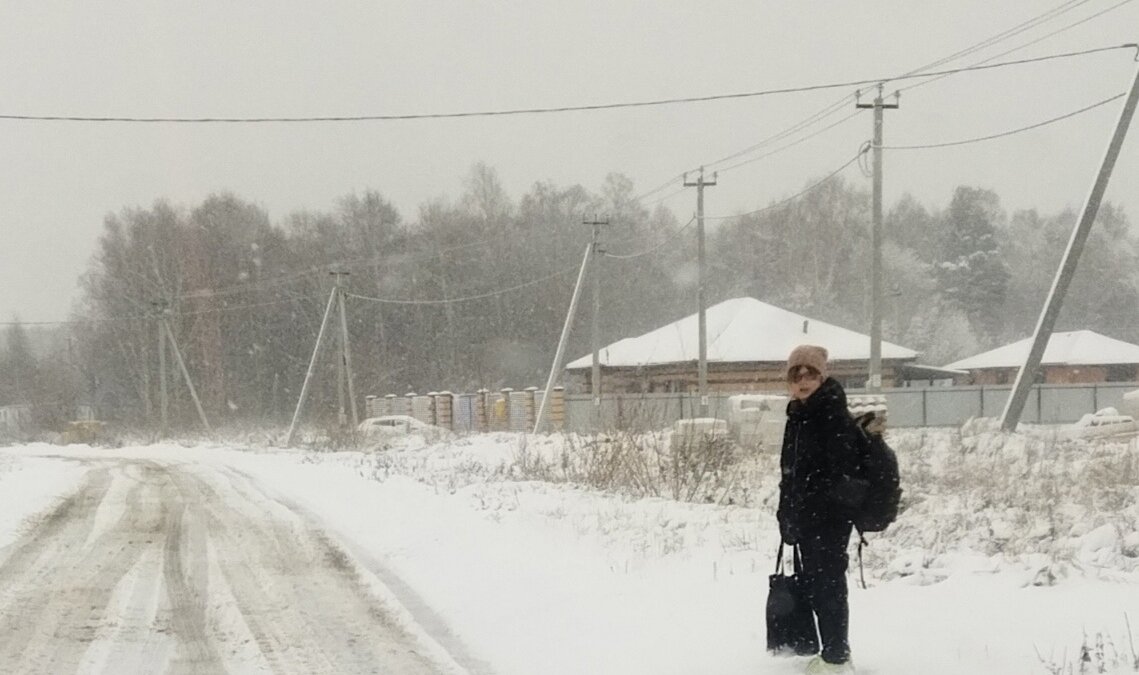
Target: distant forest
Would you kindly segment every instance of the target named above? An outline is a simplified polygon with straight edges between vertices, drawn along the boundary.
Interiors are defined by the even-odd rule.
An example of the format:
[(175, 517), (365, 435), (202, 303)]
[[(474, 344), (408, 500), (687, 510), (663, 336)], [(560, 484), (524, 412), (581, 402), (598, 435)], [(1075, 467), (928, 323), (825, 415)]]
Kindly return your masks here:
[[(148, 208), (128, 207), (106, 217), (97, 250), (81, 280), (83, 295), (70, 325), (47, 336), (51, 348), (34, 350), (25, 326), (9, 326), (1, 354), (0, 403), (27, 402), (44, 412), (92, 402), (104, 418), (134, 425), (154, 423), (158, 402), (157, 306), (165, 302), (171, 327), (208, 415), (220, 423), (285, 422), (295, 405), (334, 280), (329, 270), (347, 271), (349, 293), (347, 310), (357, 395), (542, 385), (547, 375), (590, 232), (583, 215), (608, 217), (603, 233), (601, 334), (604, 344), (644, 332), (696, 311), (696, 228), (667, 208), (639, 202), (631, 180), (612, 173), (598, 191), (539, 182), (517, 200), (506, 194), (493, 168), (477, 163), (457, 199), (426, 202), (413, 214), (401, 214), (379, 190), (343, 196), (329, 210), (293, 212), (274, 222), (264, 208), (233, 194), (218, 194), (190, 207), (158, 200)], [(1030, 334), (1078, 213), (1005, 212), (995, 191), (962, 185), (934, 208), (905, 195), (886, 210), (884, 338), (922, 352), (921, 362), (940, 365)], [(746, 295), (832, 323), (869, 332), (870, 193), (835, 176), (791, 201), (707, 225), (708, 304)], [(1119, 339), (1139, 343), (1139, 247), (1122, 208), (1104, 203), (1056, 329), (1091, 329)], [(314, 416), (330, 413), (338, 395), (333, 349), (328, 348), (317, 372), (310, 405)], [(196, 417), (170, 354), (171, 413), (176, 424), (193, 425)], [(585, 294), (566, 355), (571, 359), (589, 353), (589, 294)]]

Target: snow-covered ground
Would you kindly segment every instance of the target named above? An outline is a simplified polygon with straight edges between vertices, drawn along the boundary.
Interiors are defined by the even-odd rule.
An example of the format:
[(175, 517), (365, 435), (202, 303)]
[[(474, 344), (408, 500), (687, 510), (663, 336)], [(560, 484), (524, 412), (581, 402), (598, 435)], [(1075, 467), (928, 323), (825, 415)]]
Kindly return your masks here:
[[(432, 446), (411, 444), (383, 451), (332, 453), (219, 444), (167, 445), (117, 449), (31, 445), (0, 450), (0, 548), (15, 539), (31, 518), (77, 485), (84, 468), (65, 457), (80, 455), (176, 458), (231, 467), (255, 480), (268, 494), (318, 519), (360, 565), (376, 572), (377, 591), (405, 607), (400, 618), (471, 672), (529, 675), (801, 673), (805, 660), (765, 654), (764, 601), (778, 539), (773, 515), (777, 481), (774, 456), (751, 457), (712, 503), (690, 503), (593, 489), (561, 480), (581, 442), (561, 437), (488, 434)], [(979, 428), (895, 432), (890, 437), (901, 459), (907, 509), (888, 533), (874, 536), (865, 553), (867, 589), (859, 588), (857, 558), (851, 555), (852, 648), (859, 672), (880, 674), (1079, 672), (1081, 648), (1088, 648), (1088, 672), (1134, 672), (1139, 634), (1139, 447), (1133, 442), (1071, 441), (1046, 431), (1007, 435)]]

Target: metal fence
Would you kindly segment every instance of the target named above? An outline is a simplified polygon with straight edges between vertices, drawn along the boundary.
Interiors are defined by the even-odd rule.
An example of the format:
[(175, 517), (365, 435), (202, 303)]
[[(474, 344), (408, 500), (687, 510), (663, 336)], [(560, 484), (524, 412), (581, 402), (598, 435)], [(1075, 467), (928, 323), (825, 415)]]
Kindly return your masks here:
[[(566, 430), (585, 433), (598, 429), (617, 429), (642, 430), (665, 428), (678, 420), (699, 416), (700, 397), (695, 393), (607, 394), (596, 407), (589, 394), (566, 394)], [(1012, 386), (969, 386), (885, 389), (881, 393), (886, 397), (890, 427), (909, 427), (957, 426), (973, 417), (1000, 417)], [(1109, 407), (1121, 408), (1124, 393), (1139, 388), (1139, 382), (1123, 383), (1073, 384), (1043, 384), (1032, 387), (1021, 418), (1022, 423), (1061, 424), (1075, 422), (1084, 415)], [(727, 418), (729, 393), (709, 394), (709, 416)], [(867, 394), (864, 390), (848, 389), (849, 395)]]

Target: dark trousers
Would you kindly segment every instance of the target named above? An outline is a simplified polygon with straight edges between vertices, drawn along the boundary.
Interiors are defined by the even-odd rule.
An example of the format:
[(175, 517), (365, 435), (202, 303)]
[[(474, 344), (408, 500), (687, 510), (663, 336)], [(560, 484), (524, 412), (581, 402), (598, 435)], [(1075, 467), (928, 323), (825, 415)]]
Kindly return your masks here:
[(846, 573), (849, 561), (847, 548), (852, 530), (851, 523), (815, 527), (801, 533), (799, 544), (808, 597), (817, 619), (822, 648), (821, 655), (824, 660), (833, 663), (842, 663), (850, 658), (850, 650), (848, 640), (849, 615)]

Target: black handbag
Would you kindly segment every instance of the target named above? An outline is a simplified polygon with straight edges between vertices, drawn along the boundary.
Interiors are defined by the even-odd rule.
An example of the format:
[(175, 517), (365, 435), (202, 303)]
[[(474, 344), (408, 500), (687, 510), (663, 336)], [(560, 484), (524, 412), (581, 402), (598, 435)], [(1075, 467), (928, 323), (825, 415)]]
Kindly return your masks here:
[(794, 575), (783, 574), (783, 542), (780, 543), (775, 573), (769, 576), (769, 590), (766, 607), (767, 635), (767, 650), (776, 654), (812, 655), (819, 653), (819, 642), (814, 615), (810, 605), (802, 575), (802, 564), (797, 545), (793, 547), (793, 561)]

